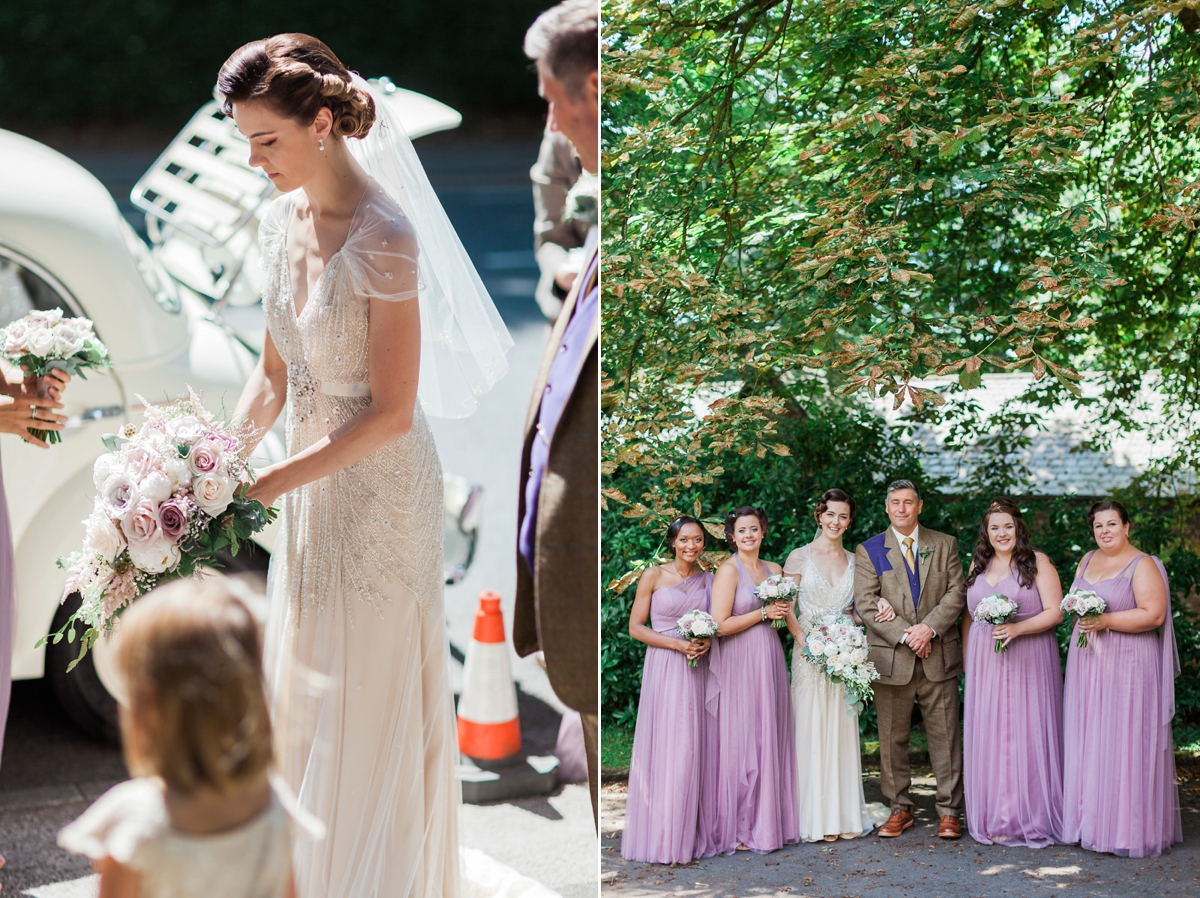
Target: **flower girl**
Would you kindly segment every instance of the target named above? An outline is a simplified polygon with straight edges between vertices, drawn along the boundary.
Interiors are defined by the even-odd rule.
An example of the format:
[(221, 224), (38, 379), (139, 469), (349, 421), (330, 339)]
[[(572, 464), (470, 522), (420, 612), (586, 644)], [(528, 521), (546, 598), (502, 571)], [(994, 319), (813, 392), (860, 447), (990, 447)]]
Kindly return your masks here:
[(81, 816), (58, 834), (59, 846), (91, 858), (101, 877), (101, 893), (108, 898), (186, 898), (221, 895), (225, 898), (282, 898), (294, 895), (291, 858), (292, 836), (320, 838), (322, 825), (296, 807), (291, 795), (268, 774), (272, 763), (271, 727), (263, 688), (262, 645), (256, 620), (222, 579), (177, 581), (153, 591), (123, 615), (117, 657), (121, 680), (121, 725), (126, 763), (135, 778), (112, 788)]

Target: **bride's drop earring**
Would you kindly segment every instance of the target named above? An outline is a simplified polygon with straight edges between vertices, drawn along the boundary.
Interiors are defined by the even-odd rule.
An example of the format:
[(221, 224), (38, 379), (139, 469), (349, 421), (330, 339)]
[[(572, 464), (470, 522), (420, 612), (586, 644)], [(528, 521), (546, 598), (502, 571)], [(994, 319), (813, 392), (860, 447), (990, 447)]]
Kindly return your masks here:
[(323, 138), (319, 138), (318, 142), (319, 150), (323, 152), (325, 148)]

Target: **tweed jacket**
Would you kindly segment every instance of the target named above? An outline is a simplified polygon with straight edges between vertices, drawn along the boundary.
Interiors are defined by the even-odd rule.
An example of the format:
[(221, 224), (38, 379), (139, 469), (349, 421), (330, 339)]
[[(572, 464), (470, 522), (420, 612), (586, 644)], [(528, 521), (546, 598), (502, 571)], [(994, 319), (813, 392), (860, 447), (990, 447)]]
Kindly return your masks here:
[[(920, 589), (919, 601), (914, 602), (903, 554), (891, 527), (886, 531), (857, 546), (854, 588), (856, 608), (866, 627), (870, 660), (874, 663), (883, 685), (905, 685), (911, 680), (918, 659), (914, 651), (901, 642), (905, 628), (924, 622), (936, 632), (930, 655), (921, 661), (926, 678), (934, 682), (948, 680), (963, 672), (963, 656), (958, 621), (965, 607), (966, 587), (954, 537), (924, 528), (920, 528), (920, 555), (918, 562)], [(895, 607), (897, 618), (885, 623), (874, 620), (880, 597), (886, 598)]]
[[(547, 673), (554, 691), (565, 704), (583, 713), (599, 713), (598, 670), (600, 565), (599, 554), (599, 388), (597, 320), (589, 333), (579, 376), (552, 437), (537, 504), (533, 574), (516, 547), (517, 589), (513, 628), (513, 645), (521, 657), (541, 649), (545, 655)], [(591, 288), (596, 282), (594, 277), (585, 285), (581, 276), (567, 297), (547, 345), (535, 383), (526, 423), (520, 471), (518, 529), (525, 514), (525, 495), (540, 404), (552, 362), (575, 305), (580, 287)]]

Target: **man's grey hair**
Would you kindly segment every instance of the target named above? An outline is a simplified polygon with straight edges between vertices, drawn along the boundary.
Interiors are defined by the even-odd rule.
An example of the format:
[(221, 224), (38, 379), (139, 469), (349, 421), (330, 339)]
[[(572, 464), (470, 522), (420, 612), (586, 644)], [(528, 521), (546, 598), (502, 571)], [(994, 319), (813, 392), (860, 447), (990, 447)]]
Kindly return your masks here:
[(565, 0), (541, 14), (529, 28), (524, 38), (524, 52), (531, 59), (540, 63), (545, 71), (557, 81), (562, 82), (573, 99), (579, 98), (589, 74), (599, 69), (599, 3), (595, 0)]
[(914, 494), (917, 500), (921, 500), (920, 492), (917, 487), (912, 481), (905, 479), (901, 479), (892, 482), (888, 485), (885, 498), (890, 499), (891, 494), (897, 491), (904, 490), (911, 490)]

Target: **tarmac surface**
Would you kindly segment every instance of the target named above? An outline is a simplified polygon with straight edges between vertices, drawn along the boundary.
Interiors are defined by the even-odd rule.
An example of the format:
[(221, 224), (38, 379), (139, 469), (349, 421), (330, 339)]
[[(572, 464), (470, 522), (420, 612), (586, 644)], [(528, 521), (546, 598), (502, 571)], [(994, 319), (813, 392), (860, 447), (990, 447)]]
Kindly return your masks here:
[[(432, 182), (514, 338), (509, 373), (481, 401), (479, 409), (469, 419), (431, 421), (445, 469), (484, 487), (482, 522), (474, 563), (462, 582), (446, 589), (447, 626), (452, 649), (452, 683), (458, 684), (480, 590), (500, 590), (507, 629), (511, 631), (515, 568), (517, 478), (523, 423), (534, 376), (549, 329), (532, 298), (537, 272), (532, 247), (532, 202), (527, 171), (537, 155), (537, 141), (472, 144), (437, 138), (416, 142)], [(8, 860), (0, 876), (5, 894), (26, 894), (47, 898), (94, 894), (94, 884), (78, 880), (90, 872), (88, 862), (57, 849), (54, 834), (104, 791), (127, 776), (118, 748), (94, 743), (66, 718), (43, 680), (15, 683), (0, 775), (0, 851)], [(547, 796), (486, 805), (464, 805), (461, 820), (462, 845), (478, 849), (568, 898), (596, 896), (597, 842), (586, 785), (567, 784)], [(526, 753), (544, 755), (553, 751), (563, 708), (533, 658), (520, 659), (510, 650)], [(128, 199), (130, 187), (159, 154), (158, 146), (126, 149), (66, 151), (103, 181), (135, 226), (141, 223)]]
[[(915, 826), (896, 839), (882, 839), (873, 835), (854, 840), (793, 845), (764, 856), (745, 852), (672, 866), (627, 862), (619, 855), (626, 793), (624, 782), (602, 787), (601, 892), (623, 898), (670, 895), (733, 898), (773, 895), (861, 898), (876, 896), (935, 898), (1030, 898), (1058, 894), (1119, 898), (1123, 896), (1197, 896), (1200, 888), (1200, 771), (1182, 771), (1182, 777), (1198, 777), (1180, 784), (1184, 841), (1158, 858), (1132, 859), (1086, 851), (1076, 847), (1049, 847), (1038, 850), (978, 844), (966, 834), (958, 841), (938, 839), (933, 780), (929, 770), (914, 769), (912, 795), (918, 806)], [(863, 781), (867, 802), (882, 801), (877, 772), (868, 772)]]

